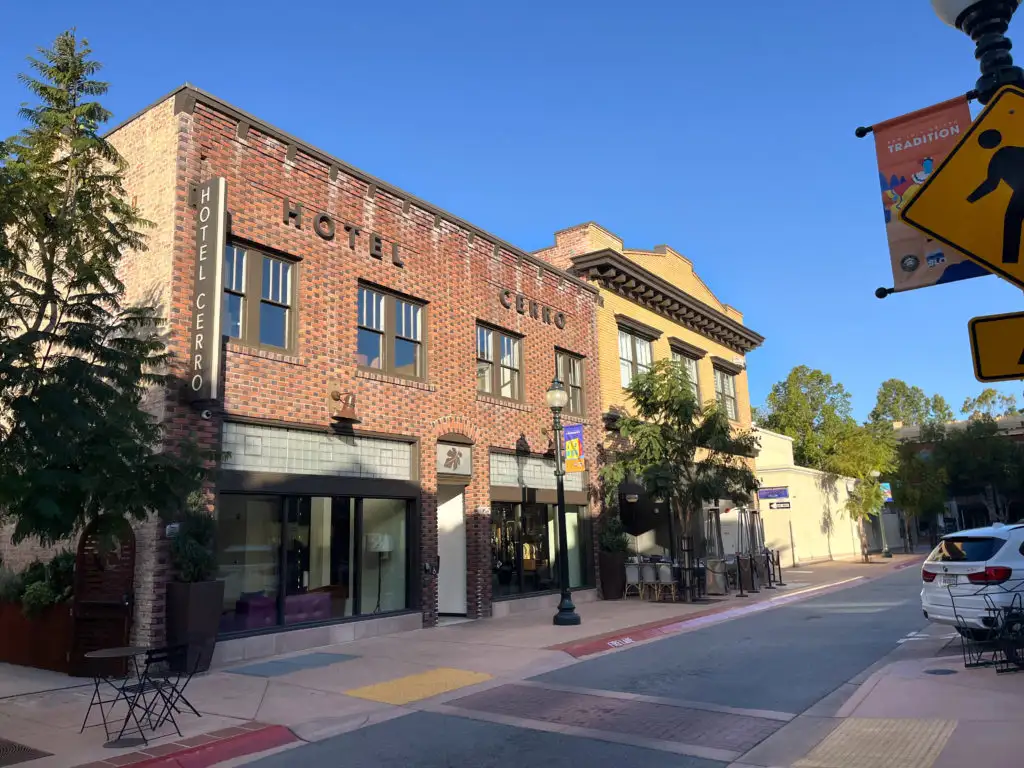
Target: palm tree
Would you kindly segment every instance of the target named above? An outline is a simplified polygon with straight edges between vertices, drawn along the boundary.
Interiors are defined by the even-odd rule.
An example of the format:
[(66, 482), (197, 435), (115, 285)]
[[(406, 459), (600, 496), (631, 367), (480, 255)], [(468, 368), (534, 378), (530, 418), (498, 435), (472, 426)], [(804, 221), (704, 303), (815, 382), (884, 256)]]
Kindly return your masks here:
[(611, 447), (609, 461), (601, 471), (610, 502), (616, 497), (619, 486), (630, 478), (640, 479), (652, 497), (669, 501), (670, 554), (675, 558), (677, 544), (675, 530), (689, 531), (699, 555), (704, 555), (704, 536), (700, 513), (706, 503), (725, 498), (741, 503), (749, 502), (757, 487), (757, 480), (747, 460), (754, 455), (758, 445), (756, 437), (749, 431), (737, 431), (717, 402), (699, 403), (684, 364), (671, 360), (660, 360), (647, 372), (636, 377), (627, 389), (633, 412), (620, 417), (618, 424), (618, 442)]

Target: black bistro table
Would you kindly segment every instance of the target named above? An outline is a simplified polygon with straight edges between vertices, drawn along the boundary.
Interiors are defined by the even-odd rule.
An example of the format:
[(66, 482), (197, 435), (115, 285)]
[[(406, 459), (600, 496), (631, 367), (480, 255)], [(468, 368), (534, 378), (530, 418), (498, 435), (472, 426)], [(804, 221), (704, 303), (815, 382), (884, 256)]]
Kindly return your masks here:
[[(84, 657), (92, 662), (96, 662), (93, 675), (94, 691), (80, 733), (86, 728), (89, 716), (94, 706), (99, 708), (108, 746), (113, 747), (125, 747), (147, 742), (137, 714), (137, 706), (143, 692), (143, 675), (139, 665), (139, 658), (145, 656), (150, 649), (142, 646), (127, 646), (87, 652)], [(111, 740), (111, 728), (108, 722), (108, 716), (122, 699), (127, 705), (127, 711), (116, 739)], [(125, 739), (124, 734), (130, 722), (134, 722), (138, 738)], [(115, 666), (122, 671), (114, 672), (109, 671)]]

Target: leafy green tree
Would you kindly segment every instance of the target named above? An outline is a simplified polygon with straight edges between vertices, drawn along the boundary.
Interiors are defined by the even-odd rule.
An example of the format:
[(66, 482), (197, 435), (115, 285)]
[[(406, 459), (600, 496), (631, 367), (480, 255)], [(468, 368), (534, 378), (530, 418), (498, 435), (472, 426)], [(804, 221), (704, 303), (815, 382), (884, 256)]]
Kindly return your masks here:
[(804, 365), (792, 369), (785, 380), (773, 386), (764, 406), (759, 412), (760, 417), (759, 425), (794, 439), (794, 458), (798, 465), (826, 471), (844, 433), (854, 425), (850, 395), (840, 383), (833, 381), (831, 375)]
[(929, 407), (930, 413), (930, 421), (939, 424), (944, 424), (954, 420), (954, 415), (950, 405), (942, 395), (936, 394), (931, 399)]
[(999, 433), (998, 425), (992, 418), (982, 415), (971, 419), (970, 423), (963, 430), (951, 430), (934, 446), (933, 459), (945, 470), (950, 494), (956, 496), (981, 495), (985, 502), (991, 521), (1005, 521), (1007, 516), (1006, 498), (1020, 492), (1024, 486), (1024, 454), (1019, 444), (1007, 436)]
[(903, 511), (906, 530), (904, 539), (908, 547), (911, 540), (910, 531), (911, 520), (930, 519), (942, 513), (948, 496), (948, 475), (945, 467), (932, 456), (924, 457), (916, 445), (904, 445), (899, 447), (897, 468), (893, 476), (893, 501)]
[(976, 398), (966, 398), (961, 408), (961, 413), (969, 419), (974, 420), (982, 419), (986, 417), (995, 419), (1007, 416), (1014, 416), (1020, 413), (1017, 406), (1016, 395), (1005, 395), (992, 388), (985, 388)]
[(942, 423), (952, 420), (953, 414), (946, 400), (940, 394), (929, 397), (921, 387), (911, 386), (902, 380), (893, 378), (882, 382), (877, 392), (876, 403), (867, 420), (874, 425), (889, 425), (893, 422), (901, 422), (908, 425), (922, 425), (935, 422)]
[(110, 113), (95, 99), (105, 93), (108, 85), (93, 78), (100, 68), (87, 45), (72, 32), (62, 33), (51, 46), (29, 60), (33, 73), (20, 78), (38, 102), (20, 109), (27, 126), (0, 147), (0, 516), (14, 521), (14, 541), (34, 536), (47, 544), (67, 538), (93, 519), (145, 519), (150, 513), (177, 513), (185, 496), (201, 482), (203, 462), (192, 446), (163, 451), (163, 429), (141, 406), (146, 389), (168, 384), (161, 368), (167, 358), (154, 308), (124, 306), (124, 287), (116, 275), (123, 254), (144, 249), (146, 224), (129, 201), (121, 179), (125, 162), (100, 132)]
[(829, 456), (825, 470), (833, 474), (854, 480), (846, 504), (846, 510), (852, 519), (859, 521), (863, 557), (867, 562), (867, 538), (865, 526), (870, 519), (880, 513), (884, 505), (884, 496), (879, 480), (894, 470), (896, 451), (892, 430), (880, 431), (869, 426), (852, 425), (843, 430), (836, 443), (835, 451)]
[(739, 504), (749, 502), (757, 487), (757, 480), (748, 463), (757, 447), (757, 439), (749, 432), (734, 432), (727, 416), (718, 404), (702, 405), (696, 398), (684, 365), (670, 360), (659, 360), (650, 371), (635, 378), (628, 390), (633, 413), (620, 418), (618, 426), (621, 442), (602, 471), (602, 478), (612, 501), (621, 484), (631, 477), (641, 480), (653, 497), (668, 500), (671, 517), (672, 554), (676, 547), (675, 531), (688, 530), (702, 553), (704, 548), (704, 532), (700, 523), (703, 506), (717, 499), (731, 499)]

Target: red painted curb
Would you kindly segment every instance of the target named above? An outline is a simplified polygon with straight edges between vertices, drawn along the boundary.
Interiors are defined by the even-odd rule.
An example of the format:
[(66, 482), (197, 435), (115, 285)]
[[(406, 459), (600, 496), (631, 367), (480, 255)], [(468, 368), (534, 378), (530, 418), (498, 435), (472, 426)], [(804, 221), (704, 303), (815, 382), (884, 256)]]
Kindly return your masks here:
[(132, 768), (206, 768), (231, 759), (261, 752), (299, 740), (289, 729), (282, 726), (269, 726), (260, 730), (238, 735), (212, 743), (132, 764)]
[(681, 617), (677, 616), (665, 619), (579, 640), (571, 641), (547, 647), (546, 650), (554, 650), (563, 651), (577, 657), (581, 655), (588, 655), (595, 651), (579, 652), (596, 645), (602, 651), (614, 647), (610, 643), (627, 637), (634, 638), (642, 634), (653, 637), (659, 634), (661, 629), (679, 623), (723, 612), (734, 607), (729, 605), (721, 605)]

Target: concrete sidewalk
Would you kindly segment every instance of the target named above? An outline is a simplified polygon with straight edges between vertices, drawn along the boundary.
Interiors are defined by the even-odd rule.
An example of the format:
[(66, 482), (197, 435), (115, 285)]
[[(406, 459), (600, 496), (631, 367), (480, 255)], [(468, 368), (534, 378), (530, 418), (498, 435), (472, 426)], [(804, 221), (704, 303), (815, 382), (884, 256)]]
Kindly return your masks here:
[(931, 626), (929, 632), (908, 640), (942, 639), (944, 647), (937, 655), (894, 661), (873, 672), (837, 710), (828, 713), (827, 704), (815, 714), (807, 713), (772, 738), (773, 744), (764, 743), (744, 757), (733, 767), (762, 766), (804, 768), (961, 768), (967, 764), (987, 768), (1020, 768), (1024, 760), (1024, 672), (998, 674), (993, 667), (964, 668), (958, 638), (952, 637), (948, 627)]
[(868, 564), (833, 562), (784, 572), (787, 586), (742, 598), (732, 596), (710, 604), (654, 603), (636, 599), (586, 603), (578, 607), (584, 623), (577, 627), (554, 627), (548, 611), (538, 611), (366, 639), (268, 659), (252, 660), (195, 678), (188, 689), (188, 698), (204, 717), (180, 716), (182, 738), (166, 727), (145, 747), (106, 749), (102, 726), (77, 734), (92, 694), (92, 686), (0, 698), (0, 737), (50, 754), (25, 764), (30, 768), (65, 768), (84, 764), (108, 767), (161, 758), (166, 760), (185, 749), (206, 749), (207, 760), (191, 756), (188, 765), (209, 765), (239, 754), (239, 744), (247, 740), (281, 747), (281, 726), (301, 741), (315, 741), (408, 713), (411, 705), (520, 680), (577, 662), (571, 648), (591, 645), (614, 653), (616, 636), (652, 639), (673, 632), (755, 611), (771, 609), (774, 601), (800, 599), (917, 564), (919, 555)]

